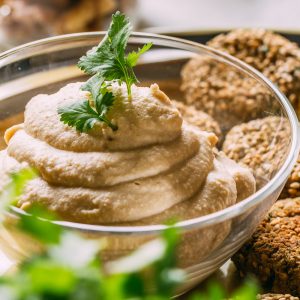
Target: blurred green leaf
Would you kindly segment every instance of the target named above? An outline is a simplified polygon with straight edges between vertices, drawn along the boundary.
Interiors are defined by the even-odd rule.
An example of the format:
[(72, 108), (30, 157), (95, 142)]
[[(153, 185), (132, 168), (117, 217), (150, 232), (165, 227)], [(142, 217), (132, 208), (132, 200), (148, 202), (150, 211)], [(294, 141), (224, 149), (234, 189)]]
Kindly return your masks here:
[(208, 299), (206, 295), (204, 293), (196, 292), (194, 293), (187, 299), (192, 300), (211, 300), (209, 299)]
[(76, 278), (74, 272), (70, 269), (63, 266), (53, 261), (45, 259), (36, 259), (31, 262), (26, 264), (26, 273), (29, 279), (32, 289), (32, 291), (41, 294), (46, 294), (59, 296), (60, 295), (65, 295), (69, 294), (74, 287), (76, 282)]
[(37, 173), (34, 169), (30, 168), (24, 168), (18, 172), (14, 173), (11, 174), (11, 180), (12, 178), (11, 187), (11, 196), (10, 203), (11, 205), (15, 205), (18, 200), (19, 197), (21, 196), (28, 181), (32, 180), (37, 177)]
[(209, 283), (207, 291), (208, 291), (208, 296), (209, 296), (211, 300), (223, 300), (225, 297), (224, 290), (221, 286), (221, 285), (215, 282), (210, 282), (212, 283)]
[(75, 286), (73, 291), (71, 291), (70, 296), (68, 299), (73, 300), (79, 300), (100, 299), (106, 299), (103, 296), (102, 286), (99, 281), (100, 280), (96, 277), (94, 278), (80, 278), (77, 282), (76, 286)]
[(255, 280), (250, 278), (245, 281), (234, 293), (230, 295), (226, 295), (226, 291), (224, 287), (220, 283), (213, 281), (209, 282), (205, 290), (200, 292), (195, 293), (188, 298), (190, 300), (222, 300), (226, 299), (235, 300), (256, 300), (256, 297), (259, 291), (259, 286)]
[(22, 194), (27, 182), (35, 178), (37, 175), (36, 171), (35, 171), (31, 168), (25, 168), (17, 172), (11, 174), (11, 179), (10, 183), (6, 186), (0, 194), (0, 213), (1, 217), (6, 209), (11, 205), (15, 205), (17, 203), (18, 199)]
[(28, 233), (37, 239), (46, 244), (56, 244), (60, 242), (60, 238), (62, 233), (62, 227), (49, 221), (56, 219), (54, 215), (46, 210), (42, 207), (38, 205), (34, 205), (26, 211), (29, 215), (25, 214), (20, 216), (20, 221), (18, 224), (19, 228), (27, 233)]
[(119, 275), (113, 275), (106, 278), (104, 283), (103, 286), (103, 299), (108, 299), (121, 300), (126, 299), (123, 287), (124, 287), (124, 282), (125, 276), (121, 274), (117, 274)]
[(259, 286), (257, 282), (254, 278), (248, 278), (241, 287), (234, 292), (231, 298), (233, 299), (231, 300), (256, 300), (256, 297), (259, 292)]
[(131, 273), (133, 274), (129, 274), (126, 276), (124, 276), (124, 282), (123, 287), (125, 296), (130, 299), (133, 298), (137, 298), (137, 297), (141, 298), (145, 297), (147, 293), (146, 292), (144, 282), (144, 278), (140, 275), (142, 274), (135, 273)]
[(162, 237), (165, 244), (165, 248), (164, 252), (162, 256), (158, 261), (154, 263), (154, 286), (155, 284), (157, 294), (165, 296), (170, 296), (173, 294), (174, 290), (178, 284), (184, 281), (185, 275), (183, 271), (176, 269), (176, 264), (177, 260), (176, 255), (176, 251), (179, 241), (179, 233), (177, 228), (170, 226), (163, 232)]
[(103, 292), (104, 280), (103, 275), (101, 271), (99, 259), (93, 258), (95, 259), (87, 264), (87, 265), (80, 269), (76, 269), (75, 271), (77, 278), (77, 283), (73, 290), (70, 293), (69, 300), (80, 300), (99, 299), (103, 299)]

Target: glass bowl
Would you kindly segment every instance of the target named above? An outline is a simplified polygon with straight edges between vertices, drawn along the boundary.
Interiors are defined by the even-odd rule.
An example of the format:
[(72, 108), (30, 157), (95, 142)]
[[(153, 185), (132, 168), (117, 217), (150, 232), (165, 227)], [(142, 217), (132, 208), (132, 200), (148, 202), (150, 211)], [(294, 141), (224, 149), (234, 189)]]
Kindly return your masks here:
[[(193, 287), (217, 269), (236, 252), (250, 236), (270, 207), (277, 199), (297, 158), (300, 138), (297, 118), (290, 104), (282, 93), (266, 78), (259, 72), (242, 62), (228, 55), (199, 44), (179, 39), (159, 35), (135, 33), (129, 39), (128, 50), (135, 49), (145, 43), (152, 42), (154, 47), (141, 58), (136, 70), (141, 86), (156, 82), (171, 99), (183, 100), (185, 96), (181, 89), (181, 70), (189, 59), (198, 55), (203, 59), (203, 64), (210, 64), (225, 69), (229, 77), (217, 72), (213, 75), (226, 82), (233, 92), (231, 97), (240, 96), (236, 83), (232, 78), (239, 78), (239, 82), (247, 82), (259, 87), (259, 97), (252, 99), (253, 107), (247, 116), (221, 121), (221, 127), (224, 134), (233, 126), (242, 122), (270, 115), (277, 116), (284, 121), (288, 141), (285, 145), (281, 161), (276, 163), (276, 167), (259, 190), (248, 198), (226, 209), (180, 222), (175, 225), (181, 230), (181, 242), (178, 250), (179, 264), (187, 271), (187, 280), (177, 293), (181, 293)], [(24, 107), (31, 97), (37, 94), (54, 92), (69, 82), (85, 80), (85, 76), (76, 66), (78, 59), (89, 49), (98, 43), (105, 33), (104, 32), (65, 35), (41, 40), (24, 45), (0, 54), (0, 135), (2, 136), (5, 129), (15, 124), (22, 122)], [(158, 236), (166, 226), (161, 224), (145, 226), (104, 226), (84, 224), (62, 221), (56, 222), (65, 228), (78, 231), (90, 238), (106, 238), (107, 245), (101, 257), (105, 261), (113, 260), (130, 252), (143, 243)], [(15, 235), (13, 230), (7, 230), (1, 235), (0, 246), (8, 257), (16, 261), (35, 247)], [(15, 217), (23, 211), (17, 208), (12, 208), (12, 212)], [(230, 116), (232, 107), (225, 107), (224, 114)], [(3, 150), (5, 146), (1, 136), (0, 146)], [(258, 105), (262, 101), (264, 105)]]

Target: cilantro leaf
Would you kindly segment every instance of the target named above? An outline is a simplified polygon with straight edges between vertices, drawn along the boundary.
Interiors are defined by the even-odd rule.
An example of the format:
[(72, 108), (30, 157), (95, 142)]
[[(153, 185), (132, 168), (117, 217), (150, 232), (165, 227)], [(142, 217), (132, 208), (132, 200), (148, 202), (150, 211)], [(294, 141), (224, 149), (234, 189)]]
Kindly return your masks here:
[[(107, 82), (112, 81), (117, 81), (120, 85), (123, 81), (126, 83), (128, 95), (131, 96), (131, 86), (138, 81), (133, 69), (141, 55), (150, 49), (152, 45), (150, 42), (137, 51), (132, 51), (126, 57), (125, 52), (128, 40), (132, 30), (132, 27), (127, 17), (119, 12), (112, 15), (112, 21), (107, 33), (99, 45), (88, 51), (85, 56), (81, 57), (78, 63), (78, 67), (86, 73), (93, 76), (80, 88), (90, 93), (89, 101), (85, 101), (73, 104), (69, 106), (58, 108), (58, 113), (62, 122), (76, 128), (79, 132), (87, 132), (99, 121), (106, 123), (110, 127), (115, 131), (119, 128), (110, 122), (106, 115), (110, 108), (114, 102), (114, 95), (107, 90)], [(94, 107), (90, 104), (93, 103)]]
[(92, 128), (97, 121), (99, 121), (99, 116), (95, 110), (91, 107), (88, 100), (83, 100), (85, 101), (73, 103), (72, 105), (64, 107), (60, 107), (57, 112), (61, 115), (60, 120), (67, 125), (75, 127), (78, 131), (85, 132), (86, 132)]
[(86, 55), (80, 58), (78, 65), (80, 69), (89, 74), (94, 74), (99, 73), (104, 79), (109, 81), (116, 80), (120, 82), (125, 82), (127, 86), (128, 95), (131, 95), (131, 85), (138, 82), (133, 70), (132, 67), (136, 65), (137, 61), (141, 54), (145, 53), (152, 45), (150, 42), (136, 52), (131, 52), (126, 58), (125, 51), (129, 37), (131, 33), (132, 27), (127, 17), (119, 12), (116, 12), (112, 17), (112, 22), (106, 35), (99, 45), (88, 51)]
[(105, 115), (113, 103), (113, 94), (108, 92), (103, 95), (99, 94), (96, 99), (95, 109), (91, 106), (88, 100), (85, 100), (81, 102), (76, 102), (69, 106), (59, 108), (57, 112), (61, 115), (60, 120), (67, 125), (75, 127), (78, 131), (82, 132), (86, 132), (93, 128), (96, 122), (103, 122), (105, 123), (114, 130), (117, 130), (117, 126), (113, 124), (107, 119)]
[[(102, 73), (104, 78), (106, 74), (110, 77), (114, 77), (114, 74), (109, 73), (119, 72), (121, 71), (117, 65), (117, 60), (120, 59), (124, 61), (124, 55), (127, 44), (128, 39), (130, 35), (132, 28), (128, 18), (124, 15), (119, 12), (114, 13), (112, 16), (112, 21), (110, 26), (106, 35), (99, 45), (93, 48), (87, 52), (86, 56), (81, 57), (78, 63), (79, 68), (88, 74)], [(113, 79), (119, 79), (118, 77)]]
[(104, 94), (100, 94), (96, 99), (96, 104), (95, 102), (97, 112), (100, 114), (99, 119), (105, 123), (110, 127), (111, 127), (113, 131), (116, 131), (118, 128), (118, 126), (110, 122), (111, 121), (107, 119), (106, 114), (109, 110), (112, 105), (113, 105), (114, 101), (114, 97), (112, 93), (111, 92), (107, 92)]
[(147, 51), (152, 47), (152, 43), (146, 43), (140, 50), (139, 48), (137, 52), (135, 51), (133, 51), (128, 54), (126, 59), (128, 64), (132, 67), (136, 66), (137, 62), (141, 55), (145, 53)]
[(23, 191), (25, 188), (28, 181), (32, 180), (37, 177), (37, 173), (34, 169), (30, 168), (25, 168), (23, 169), (22, 169), (17, 172), (11, 174), (11, 180), (0, 193), (0, 222), (2, 219), (2, 213), (11, 205), (16, 205), (20, 196), (22, 195)]
[[(31, 285), (31, 290), (39, 295), (46, 295), (53, 296), (49, 299), (54, 299), (58, 296), (64, 296), (69, 294), (70, 290), (74, 289), (76, 282), (76, 276), (72, 270), (63, 266), (56, 262), (52, 260), (42, 258), (38, 258), (33, 260), (25, 266), (27, 278), (28, 278)], [(45, 299), (44, 297), (42, 298), (32, 298), (35, 299)]]
[(93, 75), (88, 81), (81, 86), (81, 90), (86, 91), (91, 93), (92, 99), (96, 99), (99, 94), (101, 91), (101, 87), (103, 86), (104, 82), (104, 78), (98, 74)]
[(57, 219), (55, 215), (51, 212), (47, 211), (46, 209), (41, 206), (35, 204), (27, 210), (28, 215), (26, 214), (22, 214), (19, 221), (18, 226), (19, 228), (45, 244), (58, 244), (61, 240), (61, 236), (63, 231), (61, 227), (54, 223), (49, 221)]
[(124, 15), (119, 12), (114, 13), (112, 16), (112, 21), (110, 26), (106, 35), (99, 45), (87, 52), (86, 56), (81, 57), (78, 63), (79, 68), (83, 70), (86, 73), (91, 74), (100, 73), (106, 77), (105, 74), (108, 73), (109, 77), (115, 75), (109, 72), (115, 73), (114, 69), (122, 75), (121, 71), (117, 65), (117, 60), (120, 59), (123, 61), (125, 56), (124, 54), (128, 39), (130, 35), (132, 28), (128, 18)]

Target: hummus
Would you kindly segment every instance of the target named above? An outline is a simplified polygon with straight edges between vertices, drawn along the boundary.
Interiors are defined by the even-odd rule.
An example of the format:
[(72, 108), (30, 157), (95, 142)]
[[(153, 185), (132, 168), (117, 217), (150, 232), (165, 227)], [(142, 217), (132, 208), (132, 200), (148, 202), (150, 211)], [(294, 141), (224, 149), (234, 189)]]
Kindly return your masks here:
[(6, 134), (7, 148), (0, 155), (0, 162), (4, 167), (0, 171), (0, 176), (6, 177), (13, 170), (29, 165), (38, 170), (40, 176), (28, 183), (24, 193), (19, 200), (18, 206), (25, 209), (33, 203), (41, 203), (66, 220), (94, 224), (159, 224), (171, 219), (183, 220), (196, 217), (223, 209), (241, 200), (255, 192), (255, 181), (251, 172), (246, 168), (240, 166), (215, 149), (217, 138), (213, 133), (204, 132), (183, 122), (181, 115), (165, 94), (154, 84), (149, 87), (132, 87), (132, 96), (129, 100), (125, 85), (112, 84), (111, 89), (115, 97), (115, 102), (107, 117), (119, 128), (116, 132), (103, 123), (98, 123), (89, 133), (82, 133), (62, 123), (57, 112), (57, 108), (87, 99), (87, 93), (80, 90), (82, 83), (71, 83), (52, 95), (37, 95), (26, 105), (24, 125), (8, 129)]

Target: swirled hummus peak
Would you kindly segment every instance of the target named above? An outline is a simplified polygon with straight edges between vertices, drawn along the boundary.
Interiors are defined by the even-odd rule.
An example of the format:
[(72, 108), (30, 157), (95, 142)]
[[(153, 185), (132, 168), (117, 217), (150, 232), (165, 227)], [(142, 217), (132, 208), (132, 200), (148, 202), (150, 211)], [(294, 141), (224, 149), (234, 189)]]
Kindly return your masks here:
[(96, 224), (145, 224), (162, 223), (171, 218), (188, 219), (219, 210), (235, 203), (255, 192), (255, 182), (252, 173), (247, 169), (226, 158), (215, 149), (217, 138), (213, 133), (201, 131), (197, 128), (182, 121), (181, 115), (165, 94), (154, 84), (149, 87), (132, 86), (131, 97), (128, 97), (126, 86), (113, 83), (108, 87), (108, 91), (113, 93), (115, 100), (107, 115), (111, 122), (118, 126), (118, 130), (114, 130), (103, 122), (96, 123), (88, 133), (79, 131), (61, 122), (57, 110), (61, 105), (69, 105), (77, 101), (83, 101), (89, 97), (89, 93), (81, 90), (81, 83), (69, 84), (52, 95), (39, 95), (30, 100), (26, 107), (24, 125), (10, 128), (5, 135), (9, 146), (0, 156), (0, 162), (7, 167), (0, 171), (0, 177), (6, 178), (10, 171), (29, 165), (37, 170), (40, 176), (29, 182), (18, 203), (20, 207), (25, 209), (34, 203), (40, 203), (66, 220)]
[(78, 101), (85, 101), (88, 97), (88, 92), (81, 91), (82, 82), (68, 84), (56, 93), (50, 95), (42, 94), (35, 97), (27, 104), (25, 112), (25, 121), (24, 126), (27, 133), (36, 138), (44, 141), (55, 148), (79, 152), (84, 152), (114, 150), (122, 150), (131, 149), (143, 146), (167, 142), (172, 140), (181, 134), (182, 119), (178, 111), (167, 96), (159, 89), (158, 85), (154, 84), (149, 87), (138, 87), (134, 85), (131, 87), (132, 91), (131, 97), (128, 96), (125, 84), (114, 83), (108, 88), (114, 95), (114, 104), (107, 114), (107, 118), (113, 123), (118, 126), (118, 130), (114, 131), (104, 123), (100, 122), (95, 125), (88, 133), (79, 132), (74, 128), (64, 124), (60, 120), (57, 110), (60, 107), (72, 104)]

